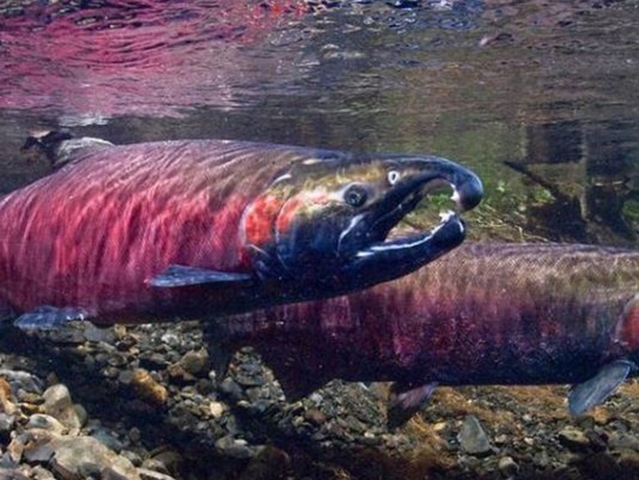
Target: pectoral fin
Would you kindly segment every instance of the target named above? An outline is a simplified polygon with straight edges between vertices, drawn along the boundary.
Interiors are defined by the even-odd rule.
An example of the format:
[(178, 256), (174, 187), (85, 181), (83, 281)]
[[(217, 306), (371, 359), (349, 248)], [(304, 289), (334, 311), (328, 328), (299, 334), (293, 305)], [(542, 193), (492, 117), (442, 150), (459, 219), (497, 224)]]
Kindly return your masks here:
[(179, 265), (171, 265), (161, 274), (148, 281), (151, 286), (161, 288), (169, 288), (208, 284), (222, 284), (227, 283), (232, 285), (243, 284), (247, 284), (253, 281), (254, 277), (248, 274), (223, 272), (198, 268)]
[(414, 385), (404, 385), (396, 383), (392, 385), (391, 390), (387, 414), (387, 420), (388, 428), (392, 430), (401, 426), (405, 423), (416, 413), (420, 410), (435, 390), (437, 383), (431, 383), (419, 386), (415, 388)]
[(80, 321), (88, 319), (91, 315), (85, 310), (80, 308), (70, 307), (58, 308), (50, 306), (41, 306), (30, 312), (25, 313), (19, 316), (14, 322), (14, 326), (24, 330), (50, 330), (73, 321)]
[(568, 398), (570, 412), (574, 415), (580, 415), (589, 409), (604, 402), (626, 379), (632, 370), (637, 367), (632, 362), (624, 360), (619, 360), (604, 366), (595, 377), (573, 387), (570, 392)]

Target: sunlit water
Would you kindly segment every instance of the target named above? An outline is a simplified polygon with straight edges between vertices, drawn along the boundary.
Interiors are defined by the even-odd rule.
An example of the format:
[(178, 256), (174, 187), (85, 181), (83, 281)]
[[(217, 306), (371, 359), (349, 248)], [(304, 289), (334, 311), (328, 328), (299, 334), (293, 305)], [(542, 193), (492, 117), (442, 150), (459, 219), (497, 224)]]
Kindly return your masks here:
[(361, 1), (305, 2), (297, 0), (229, 1), (115, 1), (38, 2), (0, 1), (0, 191), (7, 192), (48, 173), (46, 163), (28, 163), (18, 152), (29, 130), (67, 126), (78, 132), (125, 143), (174, 138), (235, 138), (354, 150), (435, 153), (469, 164), (483, 177), (489, 194), (481, 209), (469, 216), (475, 237), (577, 241), (638, 246), (639, 226), (639, 13), (638, 2), (588, 1)]

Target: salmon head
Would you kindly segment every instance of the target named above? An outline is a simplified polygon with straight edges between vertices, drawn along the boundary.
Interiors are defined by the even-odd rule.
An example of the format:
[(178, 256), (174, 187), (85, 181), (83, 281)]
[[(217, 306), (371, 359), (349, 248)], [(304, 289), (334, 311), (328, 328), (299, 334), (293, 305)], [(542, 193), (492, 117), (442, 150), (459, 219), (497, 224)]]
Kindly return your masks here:
[(402, 276), (424, 265), (460, 244), (465, 236), (464, 225), (457, 214), (450, 212), (443, 216), (442, 222), (429, 231), (390, 237), (389, 233), (405, 216), (416, 208), (434, 187), (447, 183), (452, 187), (454, 200), (461, 210), (471, 209), (480, 202), (483, 192), (481, 180), (469, 170), (451, 161), (433, 156), (407, 155), (387, 155), (358, 158), (313, 158), (300, 161), (277, 175), (268, 189), (246, 208), (241, 223), (244, 250), (261, 280), (290, 281), (296, 289), (312, 289), (316, 298), (319, 287), (328, 295), (351, 291)]

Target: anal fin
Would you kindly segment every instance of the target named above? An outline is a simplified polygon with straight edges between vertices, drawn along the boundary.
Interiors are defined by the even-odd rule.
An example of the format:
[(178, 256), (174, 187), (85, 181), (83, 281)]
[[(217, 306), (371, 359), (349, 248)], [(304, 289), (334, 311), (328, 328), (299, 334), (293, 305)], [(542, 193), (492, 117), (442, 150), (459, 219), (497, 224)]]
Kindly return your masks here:
[(185, 266), (179, 265), (171, 265), (161, 274), (150, 280), (149, 284), (154, 287), (165, 288), (170, 288), (206, 284), (228, 284), (232, 285), (245, 284), (253, 281), (253, 277), (249, 274), (217, 271)]
[(570, 392), (568, 398), (570, 412), (574, 415), (580, 415), (591, 408), (602, 403), (613, 394), (616, 389), (624, 382), (632, 370), (636, 368), (635, 364), (626, 360), (619, 360), (606, 365), (592, 378), (584, 382), (573, 387)]
[(74, 321), (80, 321), (88, 319), (90, 316), (86, 310), (80, 308), (70, 307), (59, 308), (50, 306), (41, 306), (32, 311), (22, 314), (13, 322), (15, 326), (23, 330), (50, 330)]
[(403, 425), (416, 413), (421, 409), (437, 387), (437, 383), (429, 383), (416, 387), (413, 385), (405, 385), (394, 383), (391, 387), (390, 395), (387, 413), (387, 424), (389, 429), (393, 430)]

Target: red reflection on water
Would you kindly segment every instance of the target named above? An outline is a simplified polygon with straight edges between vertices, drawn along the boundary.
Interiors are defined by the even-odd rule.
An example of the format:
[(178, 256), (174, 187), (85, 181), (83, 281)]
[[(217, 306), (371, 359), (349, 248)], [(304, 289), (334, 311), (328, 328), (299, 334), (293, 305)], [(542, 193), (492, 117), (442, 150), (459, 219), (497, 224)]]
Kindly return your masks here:
[(267, 50), (264, 55), (246, 53), (269, 32), (305, 12), (303, 0), (279, 0), (244, 2), (230, 0), (204, 1), (115, 1), (96, 3), (75, 11), (63, 3), (45, 7), (29, 7), (18, 17), (0, 19), (0, 108), (19, 109), (39, 109), (76, 114), (119, 114), (176, 115), (180, 108), (203, 104), (229, 107), (233, 105), (231, 90), (235, 85), (266, 80), (277, 74), (273, 53)]

